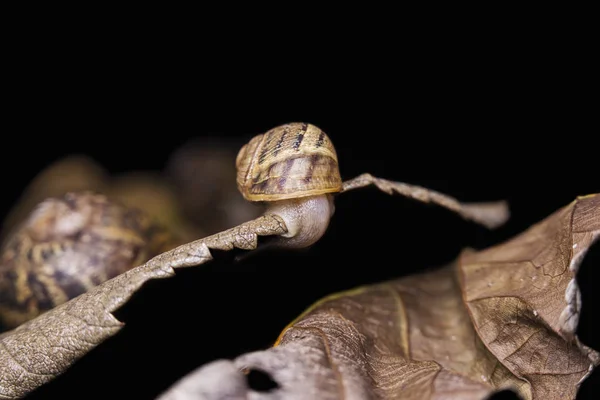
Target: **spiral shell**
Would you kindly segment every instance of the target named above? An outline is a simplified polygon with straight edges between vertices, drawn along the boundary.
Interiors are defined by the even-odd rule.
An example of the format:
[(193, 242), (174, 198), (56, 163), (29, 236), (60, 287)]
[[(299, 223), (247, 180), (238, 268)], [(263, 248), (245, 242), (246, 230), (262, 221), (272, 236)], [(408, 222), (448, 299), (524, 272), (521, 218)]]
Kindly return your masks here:
[(145, 213), (108, 200), (105, 196), (88, 192), (68, 193), (61, 198), (51, 198), (40, 203), (20, 227), (10, 237), (3, 247), (0, 257), (0, 320), (6, 328), (14, 327), (136, 266), (141, 264), (151, 257), (171, 247), (171, 237), (165, 230), (157, 226)]
[(316, 126), (306, 123), (291, 123), (276, 127), (263, 134), (256, 136), (240, 150), (236, 159), (237, 175), (237, 185), (244, 198), (251, 201), (274, 201), (342, 191), (342, 181), (339, 170), (336, 151), (327, 135)]

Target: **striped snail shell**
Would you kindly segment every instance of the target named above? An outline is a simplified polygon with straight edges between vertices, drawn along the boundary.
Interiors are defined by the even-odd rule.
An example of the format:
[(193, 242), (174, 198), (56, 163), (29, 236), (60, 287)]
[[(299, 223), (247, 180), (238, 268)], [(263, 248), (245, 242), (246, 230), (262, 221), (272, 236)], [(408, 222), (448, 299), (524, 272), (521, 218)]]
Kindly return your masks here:
[(3, 246), (0, 256), (0, 321), (5, 328), (12, 328), (91, 289), (96, 286), (144, 262), (151, 257), (169, 248), (171, 239), (166, 230), (156, 225), (150, 217), (141, 211), (108, 200), (105, 196), (88, 192), (67, 193), (62, 198), (50, 198), (40, 203)]
[(338, 192), (342, 191), (342, 181), (339, 170), (337, 154), (329, 138), (322, 130), (315, 126), (307, 123), (288, 123), (274, 128), (263, 134), (256, 136), (240, 150), (236, 159), (237, 175), (237, 185), (244, 198), (250, 201), (275, 201)]
[(284, 221), (287, 232), (272, 241), (271, 245), (289, 248), (304, 248), (312, 245), (323, 235), (335, 210), (332, 194), (342, 191), (342, 181), (338, 165), (337, 154), (328, 136), (316, 126), (306, 123), (288, 123), (274, 128), (251, 139), (239, 152), (236, 160), (238, 189), (246, 200), (257, 202), (266, 202), (267, 208), (265, 212), (278, 215)]

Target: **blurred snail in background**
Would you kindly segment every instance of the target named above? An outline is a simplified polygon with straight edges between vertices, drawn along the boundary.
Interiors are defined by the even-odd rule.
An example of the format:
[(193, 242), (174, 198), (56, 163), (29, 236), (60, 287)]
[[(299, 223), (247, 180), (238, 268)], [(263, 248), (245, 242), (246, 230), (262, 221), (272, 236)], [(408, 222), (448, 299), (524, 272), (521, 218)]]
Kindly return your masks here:
[(70, 192), (92, 191), (104, 194), (108, 177), (107, 171), (90, 158), (82, 155), (70, 155), (53, 163), (37, 174), (25, 188), (23, 192), (5, 218), (3, 222), (0, 237), (3, 242), (33, 210), (39, 203), (49, 198), (60, 197)]
[(67, 194), (61, 198), (52, 198), (41, 202), (19, 228), (12, 234), (3, 247), (0, 262), (0, 317), (5, 327), (14, 327), (89, 290), (93, 287), (144, 262), (149, 258), (173, 247), (170, 237), (166, 231), (157, 225), (143, 212), (108, 200), (105, 196), (86, 192)]

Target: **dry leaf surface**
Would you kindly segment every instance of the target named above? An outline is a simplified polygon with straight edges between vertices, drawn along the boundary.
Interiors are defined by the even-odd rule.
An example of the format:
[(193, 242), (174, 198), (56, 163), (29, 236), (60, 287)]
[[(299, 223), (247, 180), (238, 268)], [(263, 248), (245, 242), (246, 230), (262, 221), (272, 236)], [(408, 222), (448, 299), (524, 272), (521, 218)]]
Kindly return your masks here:
[[(121, 325), (111, 313), (124, 304), (147, 279), (171, 276), (173, 268), (199, 265), (211, 259), (209, 249), (230, 250), (236, 247), (247, 250), (256, 249), (258, 235), (280, 235), (289, 233), (283, 218), (278, 215), (284, 210), (277, 206), (266, 211), (266, 215), (223, 232), (187, 244), (157, 256), (145, 264), (113, 279), (64, 305), (44, 314), (40, 317), (0, 336), (0, 367), (6, 367), (6, 372), (0, 378), (0, 395), (8, 398), (22, 396), (61, 373), (75, 361), (97, 345), (118, 331)], [(365, 173), (344, 185), (344, 191), (372, 185), (390, 194), (397, 193), (425, 202), (432, 202), (450, 209), (469, 219), (491, 226), (504, 222), (508, 215), (505, 203), (485, 204), (463, 204), (448, 196), (419, 187), (377, 178)], [(116, 195), (122, 189), (129, 191), (121, 196), (123, 201), (156, 197), (152, 179), (140, 180), (138, 175), (133, 181), (129, 178), (120, 179), (121, 185), (113, 183), (110, 192)], [(164, 204), (171, 204), (170, 196), (158, 196), (158, 204), (152, 201), (146, 203), (150, 212), (163, 209)], [(307, 231), (310, 235), (297, 237), (317, 240), (325, 232), (308, 223)], [(294, 213), (291, 223), (297, 228), (305, 216)], [(327, 227), (328, 221), (318, 227)]]
[[(480, 252), (467, 252), (454, 264), (438, 270), (385, 283), (360, 288), (328, 297), (317, 303), (286, 328), (273, 348), (243, 355), (232, 361), (223, 360), (204, 366), (176, 383), (161, 399), (273, 399), (277, 398), (294, 399), (482, 399), (497, 390), (510, 388), (526, 399), (573, 399), (579, 385), (599, 362), (600, 354), (580, 343), (575, 334), (581, 303), (575, 277), (582, 257), (600, 233), (600, 195), (581, 197), (508, 242)], [(251, 370), (263, 371), (272, 376), (278, 387), (266, 392), (251, 390), (242, 372)]]
[(142, 284), (150, 279), (170, 277), (175, 273), (172, 269), (202, 264), (212, 259), (210, 249), (229, 250), (236, 248), (250, 250), (257, 247), (257, 236), (276, 235), (284, 233), (288, 230), (280, 217), (273, 215), (266, 215), (221, 233), (180, 246), (156, 257), (146, 263), (112, 279), (84, 294), (45, 313), (13, 330), (0, 335), (0, 398), (9, 399), (20, 398), (63, 372), (78, 359), (102, 342), (119, 331), (123, 324), (111, 314), (127, 301)]

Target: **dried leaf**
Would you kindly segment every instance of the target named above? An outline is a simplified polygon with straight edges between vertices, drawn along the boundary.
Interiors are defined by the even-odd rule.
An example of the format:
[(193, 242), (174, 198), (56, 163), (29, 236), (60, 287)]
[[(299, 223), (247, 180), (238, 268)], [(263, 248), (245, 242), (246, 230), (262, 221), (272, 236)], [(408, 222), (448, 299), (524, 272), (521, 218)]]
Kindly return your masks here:
[(466, 254), (461, 261), (461, 272), (464, 300), (480, 337), (493, 354), (516, 376), (529, 381), (533, 398), (573, 398), (580, 382), (591, 373), (592, 366), (600, 361), (599, 354), (579, 342), (575, 335), (581, 307), (580, 293), (575, 277), (583, 256), (600, 233), (600, 195), (581, 197), (571, 204), (507, 243), (476, 254)]
[(170, 277), (174, 274), (173, 268), (179, 268), (202, 264), (212, 259), (210, 249), (229, 250), (236, 248), (249, 250), (257, 247), (257, 236), (278, 235), (287, 232), (284, 222), (277, 215), (266, 215), (226, 231), (178, 247), (154, 258), (146, 263), (112, 279), (84, 294), (45, 313), (13, 330), (0, 335), (0, 398), (12, 399), (21, 397), (65, 371), (74, 362), (100, 343), (119, 331), (123, 324), (111, 314), (127, 301), (142, 284), (150, 279)]
[(392, 181), (372, 176), (371, 174), (365, 173), (343, 183), (343, 192), (371, 185), (373, 185), (380, 190), (389, 194), (396, 193), (412, 199), (425, 203), (430, 203), (438, 205), (453, 211), (464, 218), (481, 224), (489, 228), (495, 228), (500, 226), (508, 220), (510, 214), (508, 208), (506, 201), (477, 203), (461, 203), (457, 199), (436, 191), (415, 185)]
[[(257, 235), (278, 235), (289, 233), (281, 216), (270, 214), (268, 210), (266, 216), (214, 235), (182, 246), (157, 256), (145, 264), (115, 278), (79, 297), (0, 337), (5, 352), (0, 352), (0, 367), (3, 363), (12, 370), (0, 378), (0, 395), (4, 392), (20, 395), (29, 391), (57, 375), (92, 348), (116, 332), (122, 326), (111, 313), (120, 306), (148, 279), (167, 276), (172, 273), (172, 268), (202, 264), (211, 258), (209, 249), (229, 250), (235, 247), (248, 250), (255, 249), (257, 245)], [(465, 216), (464, 209), (474, 209), (482, 216), (481, 221), (486, 221), (491, 217), (496, 220), (499, 212), (506, 214), (506, 207), (468, 206), (454, 199), (426, 189), (363, 175), (346, 186), (345, 190), (373, 184), (387, 193), (395, 192), (422, 201), (436, 202)], [(153, 194), (157, 189), (150, 179), (139, 179), (139, 175), (115, 181), (104, 189), (115, 197), (128, 201), (143, 200), (150, 212), (162, 209), (163, 205), (174, 203), (167, 188), (159, 197)], [(319, 228), (318, 233), (312, 232), (308, 237), (318, 240), (324, 231)], [(160, 199), (159, 204), (147, 201), (147, 197)], [(81, 267), (80, 262), (73, 262), (74, 267)], [(319, 226), (327, 227), (327, 221)], [(4, 269), (10, 272), (10, 264)], [(57, 215), (51, 221), (58, 221)], [(167, 221), (178, 219), (168, 217)]]
[[(466, 252), (457, 263), (438, 270), (333, 295), (318, 302), (285, 329), (273, 348), (243, 355), (232, 361), (221, 360), (203, 367), (183, 379), (161, 396), (163, 400), (200, 398), (261, 399), (275, 398), (298, 399), (314, 398), (325, 399), (482, 399), (499, 389), (512, 389), (525, 399), (573, 399), (579, 385), (600, 361), (600, 355), (579, 342), (575, 334), (580, 307), (579, 292), (574, 279), (582, 257), (600, 233), (600, 195), (580, 198), (510, 241), (481, 252)], [(244, 378), (243, 372), (261, 370), (273, 378), (278, 386), (267, 392), (253, 391)]]

